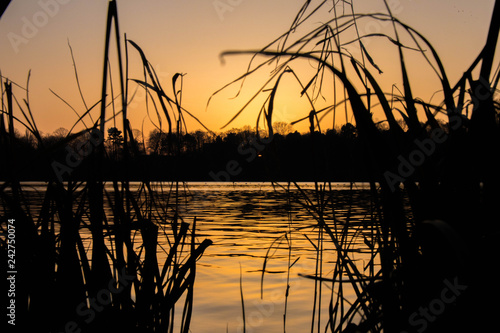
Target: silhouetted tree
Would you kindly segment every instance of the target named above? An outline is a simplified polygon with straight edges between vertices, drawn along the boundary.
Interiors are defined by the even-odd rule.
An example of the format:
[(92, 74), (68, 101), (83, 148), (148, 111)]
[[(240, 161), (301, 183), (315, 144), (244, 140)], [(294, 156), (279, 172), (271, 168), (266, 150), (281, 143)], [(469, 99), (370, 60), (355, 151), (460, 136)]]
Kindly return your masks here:
[(195, 152), (197, 147), (197, 142), (195, 136), (192, 136), (194, 135), (188, 133), (188, 134), (183, 135), (181, 138), (181, 152)]
[(275, 133), (275, 134), (279, 134), (285, 136), (294, 131), (294, 129), (292, 125), (288, 123), (284, 122), (274, 122), (272, 126)]
[(349, 123), (347, 123), (341, 127), (340, 134), (341, 137), (349, 139), (352, 139), (357, 136), (357, 132), (356, 128), (353, 124)]
[(110, 154), (112, 158), (113, 158), (117, 159), (123, 144), (123, 140), (122, 131), (118, 130), (116, 127), (112, 127), (108, 129), (108, 139), (106, 140), (108, 144), (108, 149), (110, 150)]
[(63, 127), (59, 127), (61, 128), (56, 129), (53, 133), (54, 136), (58, 137), (63, 138), (67, 136), (69, 132), (70, 131)]

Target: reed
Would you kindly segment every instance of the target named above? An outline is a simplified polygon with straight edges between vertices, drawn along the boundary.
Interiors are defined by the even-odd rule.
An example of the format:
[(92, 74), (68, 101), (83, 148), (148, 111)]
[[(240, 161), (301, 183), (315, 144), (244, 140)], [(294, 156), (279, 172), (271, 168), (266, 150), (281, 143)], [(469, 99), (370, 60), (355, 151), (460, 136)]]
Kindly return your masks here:
[[(348, 253), (355, 241), (348, 238), (349, 221), (343, 224), (335, 220), (326, 224), (326, 207), (333, 207), (327, 183), (317, 185), (316, 194), (311, 197), (297, 187), (303, 193), (302, 204), (317, 219), (318, 243), (314, 245), (318, 253), (315, 280), (326, 281), (321, 272), (322, 240), (325, 235), (336, 249), (337, 265), (330, 280), (338, 292), (331, 300), (328, 324), (323, 328), (314, 326), (315, 304), (311, 332), (327, 330), (335, 332), (356, 328), (364, 332), (399, 332), (417, 329), (409, 319), (419, 308), (436, 298), (444, 279), (458, 278), (469, 286), (469, 290), (446, 315), (426, 324), (427, 331), (450, 331), (487, 329), (488, 324), (471, 319), (486, 314), (493, 319), (493, 312), (484, 296), (487, 292), (482, 281), (494, 253), (484, 244), (484, 240), (492, 241), (500, 231), (492, 221), (499, 220), (494, 202), (500, 198), (497, 151), (500, 141), (498, 107), (494, 100), (500, 74), (493, 69), (499, 31), (500, 1), (496, 1), (486, 42), (476, 59), (455, 84), (451, 83), (443, 62), (436, 49), (423, 35), (394, 16), (385, 0), (386, 13), (356, 14), (353, 3), (335, 3), (333, 12), (329, 1), (322, 1), (318, 4), (306, 1), (294, 20), (289, 30), (261, 49), (257, 50), (224, 52), (222, 56), (246, 54), (252, 56), (248, 70), (220, 90), (237, 83), (242, 88), (246, 78), (270, 65), (274, 68), (269, 78), (227, 124), (237, 118), (258, 95), (265, 94), (267, 98), (258, 117), (269, 125), (269, 136), (273, 135), (271, 126), (276, 93), (286, 73), (293, 73), (295, 64), (305, 60), (316, 65), (315, 73), (308, 77), (295, 77), (311, 104), (311, 112), (295, 122), (310, 120), (311, 134), (320, 129), (318, 117), (338, 112), (342, 105), (353, 114), (359, 139), (365, 146), (364, 158), (370, 178), (372, 201), (372, 222), (359, 231), (372, 256), (366, 276), (359, 271)], [(381, 71), (364, 42), (374, 38), (387, 40), (397, 52), (403, 89), (390, 92), (384, 91), (381, 81), (372, 71)], [(435, 74), (442, 88), (440, 103), (426, 102), (418, 98), (408, 71), (407, 52), (420, 54)], [(392, 34), (381, 33), (359, 36), (358, 24), (367, 20), (389, 23), (393, 30)], [(298, 37), (298, 32), (320, 10), (329, 10), (333, 18)], [(338, 102), (336, 90), (325, 90), (324, 74), (328, 70), (343, 90), (344, 100)], [(343, 299), (345, 281), (354, 291), (358, 299), (346, 309)], [(388, 130), (383, 130), (372, 120), (372, 112), (378, 108), (383, 111)], [(322, 108), (316, 107), (316, 96), (329, 95), (335, 101), (333, 105)], [(416, 163), (412, 163), (410, 172), (402, 173), (401, 160), (410, 161), (417, 154), (423, 157)], [(346, 49), (351, 45), (358, 45), (360, 57), (356, 57)], [(342, 15), (337, 15), (337, 6), (348, 7)], [(471, 274), (477, 264), (482, 267), (481, 274)], [(444, 125), (437, 122), (438, 116), (447, 117)], [(353, 322), (354, 314), (361, 314), (361, 321)], [(403, 118), (405, 127), (396, 119)]]
[[(210, 244), (210, 240), (196, 241), (196, 219), (190, 224), (182, 219), (175, 206), (169, 205), (167, 199), (173, 197), (177, 203), (180, 196), (178, 182), (167, 188), (151, 183), (145, 175), (135, 190), (128, 179), (129, 155), (136, 154), (132, 132), (127, 116), (128, 92), (128, 62), (123, 59), (116, 1), (110, 1), (107, 18), (101, 100), (81, 114), (73, 129), (81, 122), (86, 128), (78, 132), (69, 134), (54, 145), (47, 145), (36, 126), (29, 100), (29, 83), (23, 88), (2, 76), (2, 108), (0, 116), (0, 142), (1, 168), (7, 179), (0, 187), (0, 199), (3, 217), (15, 219), (18, 253), (17, 258), (21, 295), (17, 297), (17, 309), (27, 309), (17, 322), (20, 329), (34, 329), (39, 332), (55, 332), (79, 329), (83, 332), (125, 331), (136, 332), (172, 332), (178, 328), (183, 332), (189, 332), (192, 313), (196, 263)], [(53, 177), (43, 190), (32, 191), (21, 181), (18, 171), (23, 168), (23, 143), (13, 127), (16, 121), (34, 137), (37, 153), (35, 163), (48, 170), (60, 150), (79, 142), (89, 147), (91, 142), (96, 146), (83, 157), (75, 174), (66, 174), (64, 183)], [(104, 144), (105, 127), (122, 116), (121, 171), (109, 180), (104, 173), (104, 162), (109, 166), (110, 158)], [(170, 99), (165, 93), (157, 95), (160, 101), (167, 100), (177, 113), (178, 133), (182, 130), (183, 109), (177, 96), (183, 88), (175, 87), (177, 75), (173, 79), (177, 97)], [(110, 44), (113, 36), (116, 42), (119, 91), (115, 98), (112, 82), (111, 63), (109, 58)], [(89, 130), (98, 130), (103, 138), (94, 143), (89, 136)], [(150, 69), (144, 54), (137, 44), (126, 40), (138, 50), (144, 61), (144, 70)], [(15, 90), (25, 90), (24, 107), (16, 97)], [(181, 317), (176, 315), (179, 300), (185, 296)], [(90, 113), (99, 104), (100, 116), (94, 121)], [(0, 244), (2, 254), (6, 249), (6, 242), (3, 238)], [(84, 124), (88, 117), (93, 124), (90, 128)], [(6, 231), (6, 220), (1, 220), (2, 231)], [(78, 175), (82, 168), (93, 170)], [(119, 111), (107, 116), (110, 108)], [(75, 75), (79, 87), (76, 64)], [(169, 110), (163, 108), (168, 119)], [(147, 90), (154, 88), (145, 84)], [(107, 102), (111, 92), (111, 102)]]

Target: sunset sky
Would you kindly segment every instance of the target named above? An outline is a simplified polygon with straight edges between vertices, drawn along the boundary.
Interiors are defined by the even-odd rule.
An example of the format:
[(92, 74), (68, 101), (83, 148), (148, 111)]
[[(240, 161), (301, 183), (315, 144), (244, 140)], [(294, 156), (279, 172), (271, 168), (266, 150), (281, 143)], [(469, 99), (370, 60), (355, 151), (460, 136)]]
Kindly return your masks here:
[[(211, 130), (218, 131), (237, 111), (264, 81), (273, 68), (264, 69), (264, 73), (244, 86), (240, 98), (232, 99), (240, 86), (232, 87), (214, 98), (206, 111), (207, 100), (214, 92), (243, 73), (248, 65), (249, 56), (230, 56), (223, 65), (218, 55), (224, 50), (259, 49), (287, 30), (305, 0), (117, 0), (121, 32), (141, 46), (157, 72), (166, 91), (171, 93), (171, 78), (176, 72), (185, 73), (183, 105), (194, 114)], [(48, 134), (60, 127), (70, 128), (79, 119), (72, 110), (49, 91), (50, 88), (82, 114), (85, 110), (75, 81), (68, 41), (73, 49), (83, 93), (88, 106), (96, 103), (100, 97), (106, 16), (108, 2), (104, 0), (13, 0), (0, 21), (0, 69), (3, 76), (25, 87), (28, 72), (31, 68), (30, 103), (39, 129)], [(397, 17), (427, 36), (442, 58), (452, 82), (456, 80), (476, 57), (485, 42), (494, 0), (471, 1), (461, 0), (388, 0)], [(396, 49), (389, 43), (373, 42), (367, 47), (383, 71), (381, 80), (387, 83), (385, 89), (389, 92), (393, 83), (400, 85)], [(307, 104), (300, 100), (297, 89), (292, 88), (280, 97), (275, 120), (290, 122), (308, 114)], [(410, 75), (420, 98), (428, 101), (439, 86), (436, 76), (425, 64), (416, 60), (410, 68)], [(152, 126), (144, 111), (144, 95), (141, 90), (130, 107), (132, 127), (149, 132)], [(353, 0), (357, 13), (385, 12), (382, 0)], [(254, 126), (259, 104), (255, 104), (225, 129), (247, 125)], [(310, 20), (301, 33), (311, 30), (332, 17), (331, 3)], [(137, 53), (130, 49), (130, 77), (141, 79), (141, 69)], [(360, 23), (360, 33), (378, 32), (373, 29), (390, 33), (390, 27), (378, 27), (368, 21)], [(20, 102), (26, 93), (17, 87), (14, 91)], [(201, 128), (195, 122), (188, 122), (188, 131)], [(332, 118), (325, 119), (325, 128), (332, 127)], [(295, 126), (300, 131), (305, 131), (307, 124)], [(337, 118), (336, 126), (345, 122), (345, 118)], [(134, 92), (135, 84), (130, 84), (130, 90)]]

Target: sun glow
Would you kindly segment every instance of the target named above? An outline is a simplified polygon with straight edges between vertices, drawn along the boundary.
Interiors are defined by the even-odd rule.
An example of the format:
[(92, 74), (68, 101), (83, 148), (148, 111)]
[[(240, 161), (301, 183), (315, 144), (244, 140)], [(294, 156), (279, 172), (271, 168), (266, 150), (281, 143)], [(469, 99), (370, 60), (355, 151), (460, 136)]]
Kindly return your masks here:
[[(144, 50), (165, 91), (172, 93), (172, 77), (177, 73), (184, 73), (182, 100), (183, 106), (211, 130), (216, 132), (247, 125), (255, 126), (260, 111), (275, 82), (264, 85), (277, 64), (264, 66), (257, 74), (245, 80), (243, 86), (239, 81), (211, 98), (207, 108), (207, 102), (216, 91), (245, 73), (251, 61), (250, 55), (225, 56), (222, 62), (219, 54), (226, 50), (258, 50), (287, 30), (303, 1), (282, 1), (270, 3), (259, 1), (250, 3), (234, 2), (231, 8), (203, 1), (138, 4), (132, 1), (119, 1), (120, 30)], [(100, 100), (106, 6), (104, 2), (92, 4), (71, 2), (48, 8), (36, 3), (13, 1), (0, 21), (0, 30), (4, 32), (0, 44), (3, 51), (0, 57), (1, 74), (25, 88), (29, 71), (29, 100), (39, 129), (45, 133), (50, 133), (60, 127), (71, 128), (82, 113)], [(486, 25), (477, 23), (489, 20), (493, 1), (479, 8), (465, 1), (456, 2), (452, 10), (443, 4), (417, 4), (401, 0), (392, 4), (395, 15), (427, 36), (446, 60), (451, 79), (457, 78), (472, 61), (484, 41), (474, 36), (485, 36)], [(346, 45), (344, 49), (366, 63), (368, 68), (384, 83), (386, 92), (402, 88), (397, 47), (387, 40), (373, 38), (363, 42), (383, 74), (379, 74), (361, 54), (357, 42)], [(313, 108), (294, 78), (290, 75), (282, 80), (277, 93), (274, 114), (276, 121), (292, 122), (306, 117)], [(408, 49), (405, 55), (411, 65), (408, 69), (414, 90), (419, 92), (419, 98), (428, 101), (440, 87), (438, 78), (421, 54)], [(146, 111), (146, 92), (133, 81), (129, 81), (129, 113), (133, 128), (140, 129), (147, 133), (160, 124), (153, 104), (149, 100)], [(334, 79), (331, 73), (325, 73), (322, 91), (312, 89), (308, 90), (317, 110), (342, 102), (345, 92), (337, 79), (333, 90)], [(351, 112), (341, 105), (322, 118), (322, 129), (339, 127), (346, 122), (354, 122)], [(391, 33), (392, 25), (359, 18), (359, 34)], [(291, 65), (305, 86), (314, 72), (317, 64), (305, 61)], [(129, 78), (142, 80), (144, 76), (139, 58), (135, 50), (129, 49)], [(332, 17), (332, 12), (317, 15), (317, 21), (293, 34), (294, 39)], [(356, 10), (360, 12), (384, 12), (383, 3), (371, 4), (360, 2)], [(265, 90), (232, 123), (226, 124), (261, 89)], [(110, 57), (114, 88), (118, 87), (116, 55)], [(186, 116), (187, 130), (197, 130), (203, 127)], [(308, 131), (308, 120), (296, 124), (295, 128), (302, 132)], [(374, 118), (382, 120), (383, 116), (374, 106)], [(345, 43), (355, 36), (347, 34), (341, 42)], [(96, 120), (98, 108), (89, 114)], [(75, 68), (77, 72), (81, 95), (76, 81)], [(25, 96), (25, 91), (18, 89), (18, 95)], [(89, 116), (85, 120), (87, 126), (92, 122)], [(70, 46), (76, 64), (74, 69)], [(256, 64), (263, 59), (258, 58), (251, 62)], [(407, 38), (402, 37), (405, 43), (412, 44)], [(20, 38), (13, 42), (14, 35)], [(122, 107), (116, 104), (115, 111)], [(340, 68), (338, 60), (334, 65)], [(364, 88), (358, 84), (361, 93)]]

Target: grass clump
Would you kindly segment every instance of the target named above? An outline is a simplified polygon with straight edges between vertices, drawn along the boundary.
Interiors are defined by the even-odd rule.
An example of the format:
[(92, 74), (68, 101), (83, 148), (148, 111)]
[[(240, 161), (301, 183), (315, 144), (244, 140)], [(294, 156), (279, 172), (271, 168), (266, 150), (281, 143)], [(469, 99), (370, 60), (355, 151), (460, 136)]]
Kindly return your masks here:
[[(229, 123), (239, 116), (258, 95), (265, 94), (267, 98), (258, 116), (268, 127), (269, 136), (274, 135), (271, 127), (277, 92), (284, 75), (292, 75), (301, 88), (301, 93), (310, 103), (311, 111), (298, 121), (309, 121), (311, 133), (320, 130), (320, 118), (329, 113), (345, 112), (346, 120), (351, 113), (356, 123), (357, 136), (364, 146), (363, 157), (371, 188), (373, 207), (373, 221), (364, 227), (364, 231), (376, 235), (369, 244), (373, 256), (367, 277), (358, 270), (347, 253), (353, 241), (346, 238), (345, 225), (325, 223), (325, 214), (332, 192), (327, 191), (329, 184), (317, 185), (317, 193), (313, 198), (303, 195), (304, 206), (317, 218), (318, 238), (326, 237), (334, 244), (337, 257), (337, 267), (328, 279), (338, 286), (337, 297), (332, 296), (328, 324), (310, 330), (340, 332), (346, 328), (374, 332), (417, 331), (423, 324), (412, 321), (419, 309), (439, 297), (444, 281), (458, 281), (469, 287), (444, 315), (425, 323), (425, 331), (474, 331), (488, 328), (488, 324), (476, 318), (495, 318), (486, 296), (491, 291), (483, 281), (487, 278), (495, 252), (488, 246), (498, 234), (496, 202), (500, 199), (499, 159), (496, 152), (500, 146), (500, 124), (495, 96), (500, 75), (494, 66), (500, 23), (500, 2), (496, 1), (485, 45), (471, 65), (455, 83), (450, 82), (445, 66), (436, 49), (423, 35), (394, 16), (388, 3), (384, 1), (386, 12), (363, 14), (355, 12), (353, 3), (338, 3), (306, 1), (288, 31), (260, 50), (223, 52), (223, 56), (243, 54), (253, 55), (248, 70), (228, 85), (243, 83), (246, 78), (264, 69), (266, 65), (274, 65), (270, 77), (243, 108), (236, 113)], [(385, 91), (377, 72), (382, 72), (366, 45), (368, 39), (385, 39), (393, 48), (399, 61), (402, 89)], [(437, 103), (417, 98), (408, 69), (409, 52), (422, 56), (441, 85), (441, 100)], [(367, 21), (389, 23), (393, 33), (359, 35), (358, 25)], [(332, 18), (302, 35), (297, 36), (316, 13), (328, 10)], [(342, 296), (342, 284), (347, 281), (357, 296), (357, 300), (346, 308)], [(313, 74), (300, 76), (294, 73), (302, 60), (314, 66)], [(322, 95), (334, 100), (331, 106), (319, 107)], [(375, 111), (381, 111), (386, 118), (379, 124), (372, 119)], [(319, 265), (314, 279), (325, 281)], [(358, 52), (349, 52), (348, 46), (358, 45)], [(333, 91), (327, 77), (328, 72), (334, 80)], [(354, 323), (353, 314), (359, 314), (362, 319)], [(315, 244), (321, 262), (321, 247)]]
[[(17, 262), (19, 281), (16, 303), (19, 310), (18, 325), (21, 329), (34, 329), (39, 332), (78, 330), (82, 332), (171, 332), (180, 328), (180, 332), (188, 332), (192, 315), (196, 262), (212, 242), (208, 239), (198, 242), (196, 235), (196, 219), (188, 224), (177, 212), (177, 205), (180, 194), (178, 182), (168, 187), (151, 183), (144, 172), (141, 182), (131, 183), (128, 177), (130, 155), (139, 153), (127, 116), (128, 92), (128, 61), (124, 63), (116, 2), (110, 0), (107, 20), (101, 100), (82, 114), (73, 128), (83, 124), (85, 129), (73, 133), (73, 129), (52, 146), (44, 140), (36, 125), (29, 102), (29, 78), (25, 89), (2, 77), (2, 110), (0, 116), (0, 147), (1, 165), (6, 181), (0, 185), (0, 199), (3, 218), (1, 224), (2, 232), (6, 232), (7, 219), (14, 219), (16, 228)], [(20, 180), (22, 152), (31, 145), (37, 152), (35, 163), (52, 172), (53, 177), (45, 186), (32, 188)], [(178, 95), (182, 89), (177, 87), (176, 98), (170, 99), (159, 87), (142, 82), (147, 91), (155, 91), (162, 102), (165, 98), (177, 112), (177, 130), (169, 124), (169, 134), (174, 130), (180, 131), (183, 110)], [(76, 145), (78, 154), (69, 159), (71, 165), (60, 166), (70, 169), (61, 180), (53, 166), (58, 151)], [(110, 46), (112, 37), (115, 38), (118, 57), (119, 95), (110, 90), (111, 75)], [(103, 163), (119, 159), (119, 171), (109, 179), (103, 175)], [(23, 125), (33, 142), (28, 143), (21, 140), (14, 127), (14, 122)], [(137, 44), (127, 40), (139, 52), (144, 62), (144, 69), (154, 78), (144, 54)], [(22, 90), (27, 93), (22, 105), (16, 97), (15, 90)], [(105, 130), (111, 139), (111, 149), (106, 149)], [(2, 253), (6, 252), (6, 239), (2, 238), (0, 248)], [(101, 112), (95, 121), (92, 117), (91, 112), (98, 108)], [(180, 315), (175, 315), (180, 300), (184, 301)], [(174, 198), (175, 205), (170, 204), (164, 198)], [(121, 114), (122, 125), (115, 125)], [(111, 107), (114, 112), (111, 116), (107, 115)], [(172, 111), (164, 107), (165, 115)], [(108, 127), (111, 120), (115, 127)], [(86, 125), (90, 119), (92, 126)]]

